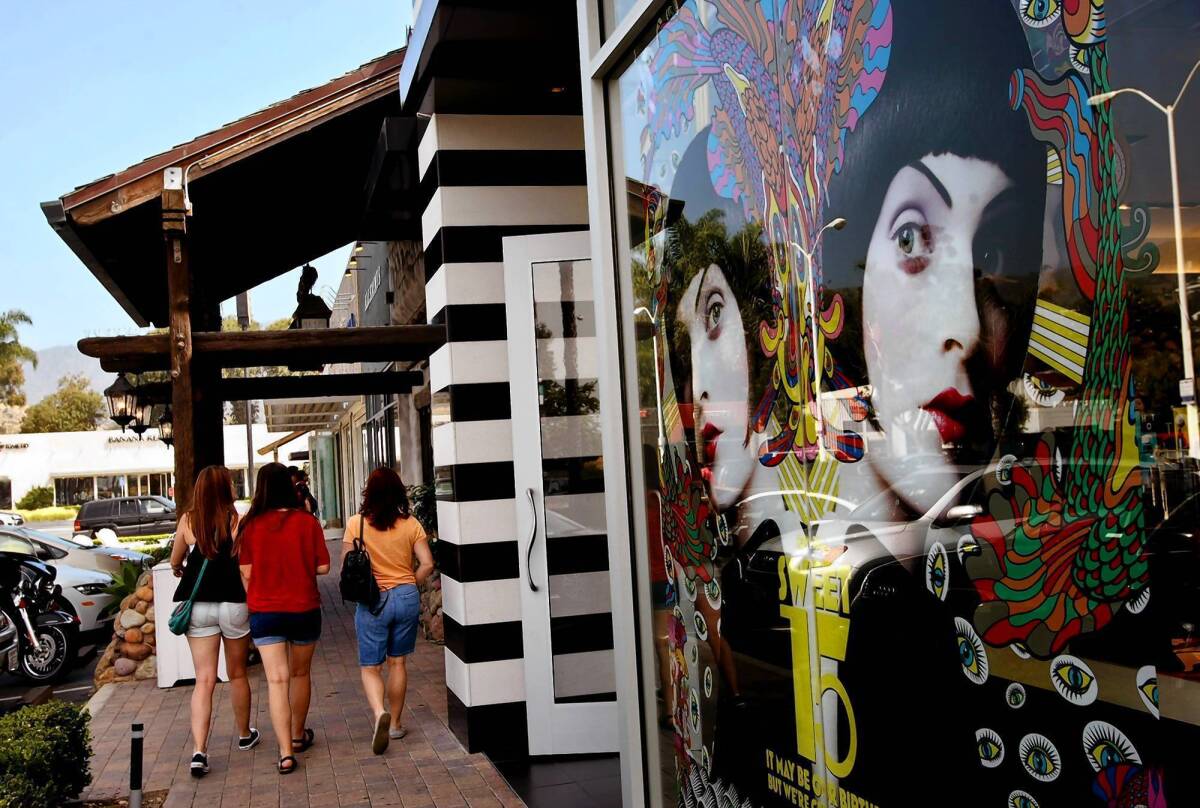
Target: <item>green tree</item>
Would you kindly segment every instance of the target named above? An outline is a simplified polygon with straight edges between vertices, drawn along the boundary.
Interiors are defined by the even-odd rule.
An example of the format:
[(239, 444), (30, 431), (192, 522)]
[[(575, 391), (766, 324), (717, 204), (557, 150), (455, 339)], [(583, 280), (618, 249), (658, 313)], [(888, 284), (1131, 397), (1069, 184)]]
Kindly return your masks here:
[(15, 406), (25, 405), (26, 400), (23, 388), (24, 382), (24, 375), (21, 363), (26, 360), (36, 367), (37, 361), (37, 353), (19, 341), (18, 326), (32, 324), (31, 318), (22, 311), (13, 309), (0, 314), (0, 403)]
[(89, 380), (80, 374), (60, 378), (57, 391), (26, 410), (21, 426), (22, 433), (39, 433), (95, 430), (102, 411), (103, 399), (100, 394), (91, 389)]

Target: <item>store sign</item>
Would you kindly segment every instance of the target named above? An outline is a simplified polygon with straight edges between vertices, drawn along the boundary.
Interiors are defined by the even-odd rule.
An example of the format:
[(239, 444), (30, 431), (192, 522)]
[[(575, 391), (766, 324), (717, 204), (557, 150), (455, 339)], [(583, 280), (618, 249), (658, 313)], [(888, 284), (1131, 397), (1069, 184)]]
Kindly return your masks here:
[(142, 437), (133, 435), (113, 435), (106, 440), (109, 445), (136, 445), (144, 442)]
[(21, 450), (29, 448), (29, 444), (24, 442), (20, 443), (9, 443), (5, 442), (0, 444), (0, 450)]

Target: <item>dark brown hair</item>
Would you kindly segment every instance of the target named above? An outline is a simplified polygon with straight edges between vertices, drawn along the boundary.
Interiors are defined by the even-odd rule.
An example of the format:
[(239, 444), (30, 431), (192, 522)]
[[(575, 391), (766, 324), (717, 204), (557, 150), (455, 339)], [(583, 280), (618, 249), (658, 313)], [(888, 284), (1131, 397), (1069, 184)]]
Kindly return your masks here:
[(232, 524), (235, 517), (233, 483), (229, 470), (223, 466), (213, 465), (201, 469), (195, 484), (191, 506), (186, 512), (189, 528), (195, 538), (196, 545), (203, 556), (209, 559), (215, 558), (221, 545), (230, 540)]
[(360, 513), (374, 528), (385, 531), (391, 529), (398, 519), (407, 519), (410, 515), (410, 506), (406, 488), (398, 474), (389, 467), (381, 467), (370, 473), (364, 490)]
[(240, 544), (246, 528), (255, 519), (270, 511), (282, 509), (295, 510), (299, 509), (299, 502), (287, 467), (279, 463), (269, 463), (259, 468), (256, 479), (254, 496), (249, 510), (239, 525), (236, 549), (240, 548)]

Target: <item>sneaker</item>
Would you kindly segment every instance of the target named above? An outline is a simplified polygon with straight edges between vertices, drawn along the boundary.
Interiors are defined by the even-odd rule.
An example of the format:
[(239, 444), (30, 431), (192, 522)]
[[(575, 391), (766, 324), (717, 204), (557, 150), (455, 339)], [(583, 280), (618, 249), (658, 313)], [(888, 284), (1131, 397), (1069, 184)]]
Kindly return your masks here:
[(190, 771), (192, 776), (196, 778), (202, 777), (209, 773), (209, 767), (207, 755), (201, 752), (195, 752), (192, 757), (190, 765)]
[(249, 736), (243, 737), (239, 737), (237, 743), (238, 749), (242, 751), (247, 751), (252, 749), (258, 744), (261, 739), (259, 731), (255, 728), (251, 728)]

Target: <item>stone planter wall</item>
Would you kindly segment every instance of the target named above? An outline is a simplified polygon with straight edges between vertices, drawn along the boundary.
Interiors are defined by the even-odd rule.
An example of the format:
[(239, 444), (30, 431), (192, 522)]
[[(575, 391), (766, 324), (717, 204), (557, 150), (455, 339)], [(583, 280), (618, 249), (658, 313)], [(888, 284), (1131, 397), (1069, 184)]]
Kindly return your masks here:
[(95, 682), (97, 686), (105, 683), (152, 679), (157, 677), (155, 649), (157, 631), (154, 621), (154, 597), (152, 575), (147, 571), (139, 577), (137, 590), (122, 601), (114, 626), (114, 635), (97, 664), (95, 671)]
[(420, 612), (419, 619), (422, 636), (426, 639), (440, 644), (444, 642), (444, 632), (442, 610), (442, 584), (440, 570), (435, 570), (420, 587)]

